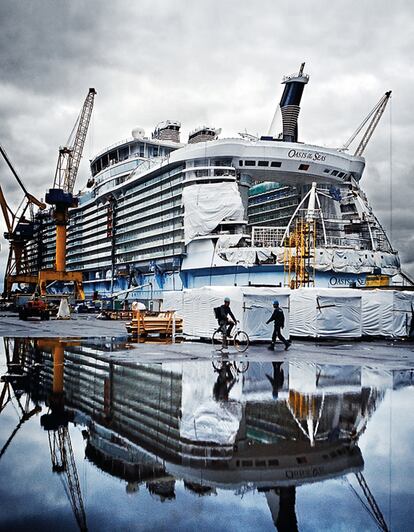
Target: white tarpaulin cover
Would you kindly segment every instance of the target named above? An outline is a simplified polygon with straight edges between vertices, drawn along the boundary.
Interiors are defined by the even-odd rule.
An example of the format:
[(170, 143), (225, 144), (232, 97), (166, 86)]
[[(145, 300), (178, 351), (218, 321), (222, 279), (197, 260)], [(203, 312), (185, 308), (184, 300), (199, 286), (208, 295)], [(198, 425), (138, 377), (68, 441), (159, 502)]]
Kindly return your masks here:
[(270, 317), (273, 310), (272, 303), (277, 299), (285, 315), (285, 326), (283, 333), (285, 337), (289, 338), (289, 289), (271, 288), (212, 286), (194, 289), (185, 289), (179, 292), (165, 292), (162, 306), (162, 310), (177, 310), (177, 315), (183, 318), (183, 326), (184, 334), (204, 338), (210, 338), (218, 326), (212, 309), (222, 305), (225, 297), (230, 297), (231, 301), (230, 305), (233, 313), (240, 322), (240, 328), (248, 334), (251, 340), (271, 340), (273, 326), (272, 322), (266, 326), (266, 322)]
[(295, 336), (328, 337), (344, 337), (353, 338), (360, 337), (362, 333), (361, 320), (361, 293), (355, 290), (347, 289), (339, 289), (303, 288), (291, 291), (290, 333)]
[(69, 306), (68, 301), (66, 298), (62, 298), (60, 302), (59, 309), (57, 315), (57, 319), (70, 319), (70, 310)]
[(184, 318), (184, 334), (206, 338), (210, 338), (217, 325), (212, 309), (216, 306), (221, 305), (225, 296), (230, 297), (232, 311), (240, 321), (240, 328), (246, 331), (252, 340), (267, 340), (271, 338), (273, 324), (265, 324), (271, 313), (273, 300), (277, 298), (285, 314), (286, 325), (283, 334), (287, 337), (291, 334), (295, 336), (309, 337), (335, 337), (356, 338), (362, 335), (379, 336), (404, 337), (409, 335), (414, 309), (414, 292), (390, 290), (370, 290), (307, 288), (290, 291), (286, 289), (245, 287), (206, 287), (204, 288), (164, 293), (163, 310), (176, 310), (178, 316)]
[[(380, 268), (382, 272), (387, 275), (396, 275), (400, 270), (400, 262), (397, 254), (391, 253), (352, 249), (321, 248), (317, 248), (315, 252), (315, 269), (319, 271), (335, 271), (345, 273), (373, 273), (375, 268)], [(284, 247), (260, 248), (248, 248), (238, 247), (227, 249), (223, 245), (218, 251), (225, 259), (232, 262), (249, 266), (257, 262), (264, 262), (271, 258), (276, 258), (276, 263), (283, 264), (284, 260)]]
[(244, 220), (244, 209), (236, 181), (226, 181), (226, 182), (203, 184), (194, 184), (183, 188), (182, 199), (184, 207), (184, 232), (185, 244), (187, 244), (196, 237), (210, 234), (216, 228), (218, 224), (224, 220)]
[(412, 309), (411, 307), (412, 297), (410, 292), (391, 290), (362, 290), (362, 312), (363, 322), (362, 331), (363, 335), (378, 336), (404, 337), (408, 335), (412, 316)]
[(182, 397), (180, 431), (180, 436), (191, 441), (198, 441), (213, 442), (224, 445), (231, 445), (235, 441), (242, 417), (242, 405), (238, 400), (241, 396), (241, 380), (232, 387), (228, 401), (214, 401), (213, 396), (213, 390), (218, 374), (214, 372), (210, 363), (198, 362), (183, 364), (182, 377)]

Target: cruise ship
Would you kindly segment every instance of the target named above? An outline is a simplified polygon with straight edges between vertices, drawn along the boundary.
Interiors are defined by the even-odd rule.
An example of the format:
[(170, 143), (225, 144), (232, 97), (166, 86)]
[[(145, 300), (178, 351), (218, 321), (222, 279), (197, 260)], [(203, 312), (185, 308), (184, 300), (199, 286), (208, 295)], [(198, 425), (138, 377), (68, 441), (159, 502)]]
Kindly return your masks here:
[[(279, 107), (282, 124), (282, 133), (271, 132), (260, 138), (243, 133), (234, 138), (219, 138), (221, 130), (204, 125), (190, 132), (187, 144), (180, 141), (181, 122), (170, 120), (158, 124), (149, 138), (142, 128), (134, 128), (131, 137), (111, 145), (96, 155), (90, 163), (91, 174), (86, 187), (77, 194), (78, 206), (71, 210), (68, 229), (67, 254), (67, 270), (83, 271), (83, 285), (87, 297), (110, 297), (126, 291), (132, 298), (150, 302), (162, 299), (164, 291), (213, 285), (287, 286), (291, 281), (287, 276), (287, 249), (290, 236), (301, 218), (311, 227), (308, 267), (310, 282), (317, 286), (364, 286), (368, 274), (379, 274), (391, 278), (400, 272), (400, 261), (360, 186), (366, 159), (343, 150), (304, 143), (298, 141), (298, 118), (303, 90), (309, 80), (301, 65), (299, 72), (283, 78), (283, 92)], [(38, 214), (37, 238), (32, 246), (32, 269), (53, 268), (55, 248), (54, 224), (51, 213)]]

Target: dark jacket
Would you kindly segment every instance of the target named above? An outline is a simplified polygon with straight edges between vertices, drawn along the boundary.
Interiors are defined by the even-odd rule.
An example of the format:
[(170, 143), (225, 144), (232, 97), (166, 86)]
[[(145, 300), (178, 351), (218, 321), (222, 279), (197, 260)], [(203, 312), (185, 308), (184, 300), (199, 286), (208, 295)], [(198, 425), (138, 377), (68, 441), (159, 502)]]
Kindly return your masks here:
[(228, 316), (230, 315), (230, 316), (235, 323), (237, 321), (230, 308), (230, 307), (223, 304), (223, 305), (220, 306), (220, 321), (225, 322), (229, 321), (228, 320)]
[(285, 323), (284, 315), (283, 310), (279, 307), (276, 308), (275, 307), (271, 317), (270, 318), (266, 323), (267, 324), (268, 324), (273, 321), (274, 322), (274, 326), (277, 327), (283, 328)]

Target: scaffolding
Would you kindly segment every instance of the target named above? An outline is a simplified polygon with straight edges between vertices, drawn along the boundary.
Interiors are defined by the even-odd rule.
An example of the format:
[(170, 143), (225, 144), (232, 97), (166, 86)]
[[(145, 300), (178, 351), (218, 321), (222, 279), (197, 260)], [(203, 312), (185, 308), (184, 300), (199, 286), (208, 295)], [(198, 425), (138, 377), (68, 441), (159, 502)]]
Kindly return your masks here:
[(297, 288), (314, 286), (315, 268), (316, 227), (316, 220), (306, 220), (302, 216), (296, 220), (294, 229), (284, 240), (284, 285), (292, 289)]

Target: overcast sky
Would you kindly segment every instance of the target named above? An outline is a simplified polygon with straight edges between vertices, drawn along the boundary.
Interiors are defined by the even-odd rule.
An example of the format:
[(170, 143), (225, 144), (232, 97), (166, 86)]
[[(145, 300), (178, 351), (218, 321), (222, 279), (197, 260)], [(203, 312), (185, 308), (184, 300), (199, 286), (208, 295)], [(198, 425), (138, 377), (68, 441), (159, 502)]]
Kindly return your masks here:
[[(413, 97), (414, 3), (407, 1), (266, 1), (104, 0), (0, 0), (0, 140), (29, 190), (40, 198), (52, 186), (59, 145), (65, 144), (90, 86), (97, 90), (93, 115), (76, 188), (83, 186), (87, 180), (88, 160), (98, 151), (130, 135), (133, 127), (142, 126), (148, 135), (157, 123), (168, 118), (182, 121), (182, 139), (186, 140), (189, 130), (204, 124), (222, 128), (222, 136), (233, 136), (239, 132), (266, 133), (282, 90), (280, 83), (282, 76), (296, 71), (303, 60), (311, 79), (303, 96), (299, 134), (302, 141), (334, 147), (342, 145), (387, 89), (393, 90), (393, 97), (365, 153), (367, 164), (362, 184), (375, 211), (400, 253), (405, 269), (414, 276), (413, 193)], [(14, 205), (21, 196), (4, 162), (0, 160), (0, 181), (10, 203)], [(1, 262), (5, 262), (7, 242), (2, 238)], [(389, 231), (391, 222), (391, 182), (392, 186), (392, 236)]]

